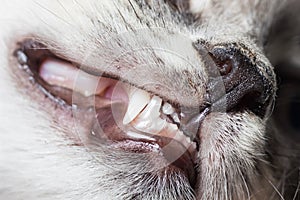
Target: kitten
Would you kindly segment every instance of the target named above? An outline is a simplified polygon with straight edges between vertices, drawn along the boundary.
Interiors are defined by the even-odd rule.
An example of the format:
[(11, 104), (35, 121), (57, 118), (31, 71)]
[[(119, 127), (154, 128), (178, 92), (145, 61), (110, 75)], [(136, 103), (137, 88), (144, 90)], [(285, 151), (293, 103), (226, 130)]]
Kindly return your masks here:
[(13, 0), (1, 2), (0, 63), (1, 124), (0, 129), (0, 198), (9, 200), (30, 199), (135, 199), (152, 200), (187, 199), (191, 200), (226, 199), (238, 200), (247, 199), (299, 199), (299, 126), (297, 122), (298, 111), (299, 45), (298, 37), (300, 33), (298, 11), (300, 4), (295, 0), (216, 1), (178, 0), (111, 0), (91, 1), (75, 0), (54, 1)]

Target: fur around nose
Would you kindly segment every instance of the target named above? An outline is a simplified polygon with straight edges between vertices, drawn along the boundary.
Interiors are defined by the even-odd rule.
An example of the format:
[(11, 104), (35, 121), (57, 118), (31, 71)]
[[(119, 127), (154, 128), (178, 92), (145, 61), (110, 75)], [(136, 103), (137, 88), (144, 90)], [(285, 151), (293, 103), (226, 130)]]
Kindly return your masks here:
[[(209, 75), (209, 82), (207, 88), (209, 98), (213, 107), (219, 111), (239, 111), (247, 109), (253, 112), (262, 118), (264, 117), (273, 98), (274, 92), (273, 82), (261, 72), (258, 66), (262, 64), (251, 51), (248, 50), (244, 45), (234, 44), (217, 45), (207, 50), (207, 54), (204, 58), (206, 65), (207, 72)], [(199, 44), (195, 44), (195, 48), (199, 50)], [(199, 54), (203, 54), (202, 50)]]

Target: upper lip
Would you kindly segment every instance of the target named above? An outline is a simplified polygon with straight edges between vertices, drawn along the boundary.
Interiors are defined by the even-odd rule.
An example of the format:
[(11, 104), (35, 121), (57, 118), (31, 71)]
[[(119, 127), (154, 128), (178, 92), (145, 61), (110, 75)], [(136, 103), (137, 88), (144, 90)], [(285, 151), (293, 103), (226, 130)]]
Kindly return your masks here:
[[(175, 122), (173, 120), (173, 123), (177, 124), (178, 128), (181, 130), (189, 137), (193, 140), (195, 139), (196, 135), (191, 133), (193, 128), (194, 133), (195, 131), (195, 127), (199, 125), (204, 118), (208, 113), (209, 111), (208, 107), (210, 106), (206, 103), (206, 105), (192, 107), (188, 107), (180, 104), (177, 102), (173, 102), (166, 99), (162, 93), (155, 93), (145, 90), (145, 91), (150, 93), (150, 95), (155, 96), (161, 97), (164, 102), (170, 102), (175, 109), (177, 114), (181, 119), (181, 123)], [(61, 59), (69, 62), (63, 57), (59, 57), (48, 49), (46, 46), (41, 43), (35, 41), (35, 40), (30, 39), (19, 43), (21, 51), (25, 52), (26, 56), (28, 57), (25, 63), (24, 60), (20, 61), (22, 64), (28, 64), (34, 70), (30, 72), (36, 77), (38, 77), (38, 68), (48, 57)], [(105, 72), (101, 72), (101, 76), (111, 78), (113, 79), (118, 78), (121, 82), (125, 82), (122, 78)], [(84, 66), (80, 66), (80, 69), (90, 73), (90, 68)], [(134, 87), (144, 90), (144, 88), (130, 83)], [(18, 52), (16, 51), (16, 57)], [(72, 64), (75, 66), (78, 64)]]

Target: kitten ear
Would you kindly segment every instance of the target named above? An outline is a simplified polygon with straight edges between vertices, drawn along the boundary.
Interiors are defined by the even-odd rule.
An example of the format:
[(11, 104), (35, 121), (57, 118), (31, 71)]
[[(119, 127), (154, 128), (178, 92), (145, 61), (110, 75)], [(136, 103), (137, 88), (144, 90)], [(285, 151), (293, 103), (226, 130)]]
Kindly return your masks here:
[(285, 137), (289, 137), (297, 143), (300, 144), (300, 12), (299, 14), (300, 6), (300, 1), (294, 0), (289, 2), (283, 10), (274, 18), (274, 22), (271, 28), (267, 44), (265, 49), (268, 57), (275, 68), (278, 82), (278, 91), (274, 113), (276, 126), (281, 130)]

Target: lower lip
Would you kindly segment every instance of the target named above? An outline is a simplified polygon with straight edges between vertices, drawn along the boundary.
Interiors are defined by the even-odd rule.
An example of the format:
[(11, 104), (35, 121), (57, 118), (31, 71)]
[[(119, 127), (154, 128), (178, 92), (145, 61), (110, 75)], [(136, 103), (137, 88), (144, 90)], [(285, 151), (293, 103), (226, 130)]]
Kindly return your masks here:
[[(153, 136), (153, 140), (130, 138), (126, 133), (126, 127), (119, 124), (115, 121), (120, 121), (124, 115), (126, 111), (123, 104), (116, 104), (109, 107), (99, 109), (97, 112), (97, 119), (92, 128), (92, 130), (95, 134), (94, 136), (98, 138), (101, 142), (101, 144), (114, 149), (123, 151), (131, 153), (146, 154), (148, 153), (153, 154), (153, 153), (157, 154), (158, 158), (165, 160), (166, 163), (170, 163), (166, 167), (172, 166), (177, 168), (183, 172), (188, 178), (191, 184), (194, 184), (195, 178), (195, 172), (193, 159), (195, 155), (192, 155), (185, 147), (175, 140), (170, 138), (155, 136)], [(118, 111), (119, 112), (114, 112), (114, 109)]]

